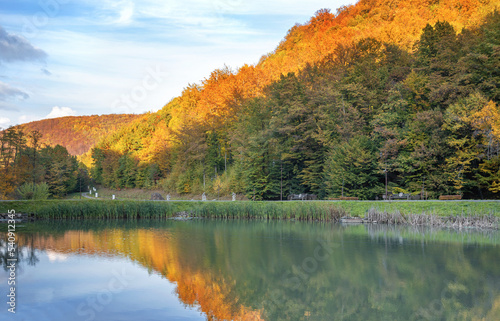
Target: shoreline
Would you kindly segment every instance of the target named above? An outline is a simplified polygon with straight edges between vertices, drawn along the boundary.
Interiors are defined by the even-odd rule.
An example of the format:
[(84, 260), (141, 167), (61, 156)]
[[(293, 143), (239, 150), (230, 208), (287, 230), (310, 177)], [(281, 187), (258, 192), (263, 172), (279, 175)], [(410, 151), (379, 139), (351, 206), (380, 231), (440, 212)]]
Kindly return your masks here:
[[(5, 213), (9, 210), (15, 210), (17, 214), (24, 213), (24, 221), (42, 220), (125, 219), (131, 220), (146, 219), (164, 219), (173, 218), (179, 220), (196, 217), (203, 218), (230, 219), (281, 220), (341, 222), (344, 217), (344, 223), (351, 224), (355, 223), (396, 225), (448, 227), (460, 229), (465, 228), (500, 229), (500, 207), (496, 201), (486, 202), (449, 203), (449, 201), (429, 201), (420, 203), (392, 202), (388, 203), (347, 201), (309, 201), (255, 202), (247, 201), (225, 202), (177, 201), (173, 202), (163, 201), (139, 201), (101, 200), (97, 201), (87, 200), (49, 200), (45, 201), (8, 201), (0, 202), (0, 213)], [(4, 216), (0, 215), (0, 223)], [(350, 222), (345, 218), (352, 218)]]

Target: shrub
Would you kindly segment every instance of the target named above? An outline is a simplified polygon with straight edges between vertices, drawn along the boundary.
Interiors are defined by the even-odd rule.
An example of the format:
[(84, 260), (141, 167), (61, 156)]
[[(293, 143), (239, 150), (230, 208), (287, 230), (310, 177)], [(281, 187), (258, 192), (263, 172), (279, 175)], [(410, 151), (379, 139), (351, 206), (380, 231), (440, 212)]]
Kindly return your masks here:
[(49, 187), (46, 183), (34, 184), (30, 182), (31, 183), (25, 183), (18, 188), (18, 193), (21, 199), (28, 200), (43, 200), (48, 199), (49, 195)]

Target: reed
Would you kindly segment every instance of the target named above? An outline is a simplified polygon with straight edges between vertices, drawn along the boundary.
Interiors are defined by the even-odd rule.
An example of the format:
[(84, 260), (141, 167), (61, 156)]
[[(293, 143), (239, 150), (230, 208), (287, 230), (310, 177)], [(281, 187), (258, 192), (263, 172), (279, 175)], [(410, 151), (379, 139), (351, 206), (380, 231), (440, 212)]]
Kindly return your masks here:
[(173, 204), (165, 202), (118, 201), (59, 201), (57, 202), (48, 202), (41, 204), (36, 210), (36, 216), (40, 219), (138, 219), (142, 218), (147, 219), (162, 219), (172, 217), (176, 211)]
[(289, 220), (312, 221), (338, 221), (345, 213), (342, 207), (336, 205), (331, 203), (317, 202), (224, 202), (208, 202), (200, 204), (191, 211), (193, 216), (208, 218), (237, 219), (252, 219), (275, 220)]
[(422, 226), (445, 227), (462, 229), (463, 228), (477, 228), (496, 229), (499, 227), (500, 219), (496, 216), (492, 214), (479, 215), (477, 214), (467, 214), (463, 213), (456, 215), (444, 216), (440, 216), (435, 213), (423, 213), (419, 214), (409, 213), (406, 214), (399, 211), (391, 212), (381, 211), (371, 208), (365, 216), (365, 220), (369, 222), (381, 224), (397, 225), (399, 224), (413, 226)]
[(107, 200), (93, 201), (59, 200), (57, 201), (29, 202), (9, 202), (9, 204), (2, 204), (7, 208), (16, 209), (16, 212), (35, 213), (38, 219), (163, 219), (175, 216), (186, 216), (208, 218), (237, 219), (289, 220), (312, 221), (337, 221), (347, 213), (342, 207), (333, 203), (321, 202), (177, 202), (155, 201), (128, 201)]
[(371, 239), (378, 239), (387, 242), (393, 241), (400, 243), (401, 239), (404, 239), (405, 243), (412, 242), (416, 242), (420, 244), (423, 242), (437, 242), (470, 244), (493, 245), (500, 245), (500, 233), (492, 229), (449, 229), (440, 227), (428, 226), (402, 226), (378, 224), (365, 224), (361, 230), (355, 230), (355, 226), (349, 226), (345, 233), (351, 234), (366, 235), (367, 232)]

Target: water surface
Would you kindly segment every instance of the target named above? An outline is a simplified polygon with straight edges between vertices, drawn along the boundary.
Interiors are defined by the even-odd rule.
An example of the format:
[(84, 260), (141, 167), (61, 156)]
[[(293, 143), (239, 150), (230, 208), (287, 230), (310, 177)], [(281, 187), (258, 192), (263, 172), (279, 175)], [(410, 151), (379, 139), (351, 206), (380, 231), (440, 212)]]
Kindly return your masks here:
[[(7, 304), (0, 312), (1, 320), (271, 320), (500, 320), (500, 232), (453, 231), (401, 228), (372, 225), (343, 226), (338, 224), (285, 222), (194, 220), (158, 222), (95, 221), (36, 223), (17, 229), (19, 256), (17, 276), (17, 307), (15, 317), (7, 312)], [(2, 297), (6, 298), (7, 272), (4, 268), (0, 274)], [(6, 267), (5, 234), (1, 234), (2, 246), (2, 263)]]

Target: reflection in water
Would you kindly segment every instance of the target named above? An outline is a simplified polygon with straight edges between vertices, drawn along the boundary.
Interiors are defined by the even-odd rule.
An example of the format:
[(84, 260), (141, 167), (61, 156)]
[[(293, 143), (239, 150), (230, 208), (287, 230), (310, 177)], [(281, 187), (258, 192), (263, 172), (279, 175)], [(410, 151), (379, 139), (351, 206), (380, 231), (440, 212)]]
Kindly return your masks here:
[(309, 224), (289, 222), (210, 221), (201, 220), (188, 222), (143, 222), (77, 223), (35, 223), (36, 231), (19, 233), (19, 246), (29, 248), (22, 260), (30, 264), (36, 264), (35, 249), (45, 250), (50, 260), (56, 263), (65, 261), (68, 255), (75, 254), (109, 259), (126, 258), (175, 283), (177, 296), (185, 305), (199, 308), (209, 320), (416, 320), (500, 320), (500, 244), (498, 232), (482, 233), (409, 229), (372, 225), (344, 226), (333, 224)]
[[(9, 264), (8, 259), (15, 259), (21, 262), (22, 261), (26, 262), (30, 266), (35, 266), (39, 260), (35, 252), (35, 248), (32, 243), (28, 243), (24, 243), (25, 251), (20, 251), (18, 243), (13, 243), (13, 250), (8, 251), (9, 247), (7, 245), (6, 237), (2, 237), (0, 240), (0, 262), (2, 266), (5, 271), (9, 270), (8, 266)], [(31, 238), (31, 242), (34, 240)], [(27, 246), (26, 244), (31, 244)]]

